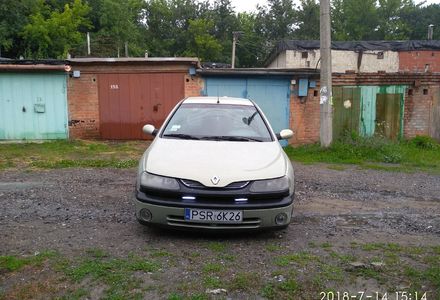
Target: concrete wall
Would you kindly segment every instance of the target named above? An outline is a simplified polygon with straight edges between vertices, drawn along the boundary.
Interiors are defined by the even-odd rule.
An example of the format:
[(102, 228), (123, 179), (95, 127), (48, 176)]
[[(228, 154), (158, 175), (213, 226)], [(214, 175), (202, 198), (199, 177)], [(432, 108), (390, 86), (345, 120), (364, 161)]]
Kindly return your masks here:
[[(333, 72), (340, 73), (345, 73), (346, 71), (365, 72), (378, 72), (378, 71), (391, 73), (399, 71), (399, 56), (398, 52), (391, 51), (366, 51), (362, 53), (362, 58), (360, 67), (358, 70), (358, 63), (359, 53), (352, 51), (346, 51), (332, 50), (332, 64)], [(289, 50), (281, 52), (277, 57), (267, 68), (309, 68), (314, 69), (320, 67), (320, 51), (318, 50), (301, 51)], [(379, 60), (378, 55), (379, 52), (383, 52), (383, 58)], [(302, 57), (306, 55), (308, 57)]]

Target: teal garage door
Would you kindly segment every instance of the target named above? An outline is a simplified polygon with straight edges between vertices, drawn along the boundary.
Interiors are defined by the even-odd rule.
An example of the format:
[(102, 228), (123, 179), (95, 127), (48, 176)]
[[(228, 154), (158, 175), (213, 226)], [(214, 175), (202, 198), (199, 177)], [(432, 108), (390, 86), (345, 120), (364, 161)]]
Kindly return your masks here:
[[(284, 129), (289, 128), (290, 102), (290, 82), (289, 78), (254, 78), (250, 77), (244, 78), (239, 78), (207, 77), (205, 80), (205, 95), (210, 96), (223, 96), (247, 98), (253, 100), (261, 108), (271, 124), (273, 130), (277, 133)], [(288, 144), (284, 142), (281, 144), (285, 145)]]
[(66, 75), (58, 73), (45, 74), (37, 73), (0, 73), (0, 140), (23, 140), (66, 139), (68, 135), (67, 128), (67, 109), (66, 86)]

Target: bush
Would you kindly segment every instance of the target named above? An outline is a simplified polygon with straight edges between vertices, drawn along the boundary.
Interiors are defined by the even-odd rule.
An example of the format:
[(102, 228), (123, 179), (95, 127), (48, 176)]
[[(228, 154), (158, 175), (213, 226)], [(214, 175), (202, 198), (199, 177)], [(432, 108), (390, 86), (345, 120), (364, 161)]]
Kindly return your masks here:
[(416, 136), (416, 137), (410, 140), (410, 142), (418, 148), (425, 149), (436, 149), (440, 147), (440, 145), (437, 141), (432, 138), (428, 136)]

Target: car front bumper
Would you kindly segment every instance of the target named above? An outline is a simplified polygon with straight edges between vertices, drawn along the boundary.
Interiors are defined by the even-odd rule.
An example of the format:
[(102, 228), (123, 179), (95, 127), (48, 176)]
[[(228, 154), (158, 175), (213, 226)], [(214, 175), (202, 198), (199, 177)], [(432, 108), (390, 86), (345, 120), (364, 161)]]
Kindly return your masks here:
[[(225, 230), (247, 230), (273, 228), (281, 228), (287, 226), (291, 220), (293, 207), (293, 203), (291, 200), (289, 205), (281, 207), (267, 208), (247, 208), (243, 209), (239, 207), (233, 208), (236, 210), (243, 210), (243, 221), (239, 223), (230, 223), (198, 222), (185, 220), (185, 207), (179, 207), (167, 206), (149, 203), (134, 198), (136, 209), (136, 218), (143, 224), (150, 224), (185, 229), (204, 229), (216, 231)], [(283, 213), (287, 216), (286, 221), (282, 224), (277, 224), (275, 221), (276, 216)], [(151, 220), (146, 220), (141, 212), (144, 209), (148, 209), (151, 214)], [(226, 208), (218, 207), (215, 209), (220, 210), (224, 209), (229, 210), (232, 208)]]

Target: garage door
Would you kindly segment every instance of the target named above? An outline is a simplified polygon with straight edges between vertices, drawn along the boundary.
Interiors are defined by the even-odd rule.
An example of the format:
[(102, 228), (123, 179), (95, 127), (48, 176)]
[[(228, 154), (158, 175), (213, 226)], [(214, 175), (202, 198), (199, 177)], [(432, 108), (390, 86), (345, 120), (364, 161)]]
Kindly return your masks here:
[(184, 73), (152, 73), (150, 74), (99, 74), (99, 81), (100, 126), (101, 132), (101, 137), (107, 139), (142, 139), (147, 138), (142, 132), (143, 125), (150, 124), (160, 127), (171, 110), (184, 96)]
[(67, 110), (66, 87), (66, 76), (63, 74), (44, 74), (4, 73), (0, 75), (0, 140), (67, 139)]
[(286, 78), (269, 79), (265, 78), (225, 78), (209, 77), (205, 79), (205, 94), (209, 96), (224, 96), (249, 98), (256, 102), (269, 120), (275, 132), (278, 132), (283, 129), (289, 128), (290, 86), (290, 80)]

